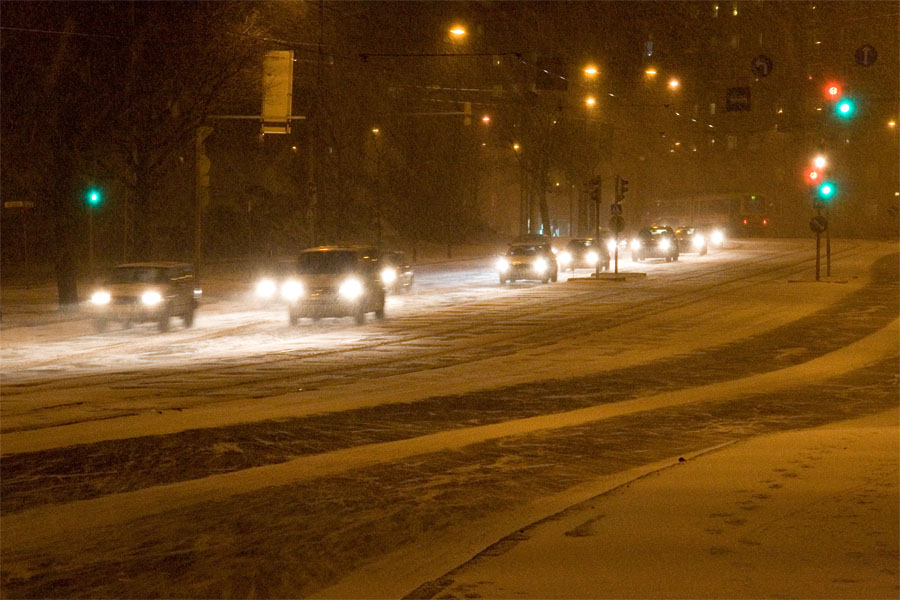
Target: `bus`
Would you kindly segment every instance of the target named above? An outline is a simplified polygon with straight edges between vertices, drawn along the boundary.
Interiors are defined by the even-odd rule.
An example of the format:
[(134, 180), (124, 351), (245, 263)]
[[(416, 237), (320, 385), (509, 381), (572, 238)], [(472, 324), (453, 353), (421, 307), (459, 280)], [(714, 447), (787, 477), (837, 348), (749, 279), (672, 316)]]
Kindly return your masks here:
[(779, 210), (776, 203), (763, 195), (748, 193), (719, 193), (717, 194), (697, 194), (683, 197), (660, 200), (652, 203), (646, 215), (654, 225), (667, 225), (674, 228), (692, 226), (708, 230), (720, 229), (729, 237), (774, 236), (778, 225)]

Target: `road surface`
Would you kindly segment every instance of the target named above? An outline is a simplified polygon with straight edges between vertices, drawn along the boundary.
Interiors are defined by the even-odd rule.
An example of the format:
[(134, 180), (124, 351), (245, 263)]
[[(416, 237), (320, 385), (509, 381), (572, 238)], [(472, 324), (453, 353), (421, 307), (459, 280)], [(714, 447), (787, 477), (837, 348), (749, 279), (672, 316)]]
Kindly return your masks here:
[(158, 334), (149, 326), (95, 334), (85, 319), (2, 330), (2, 348), (2, 589), (4, 597), (379, 597), (463, 595), (447, 576), (521, 530), (671, 461), (757, 437), (876, 414), (897, 406), (897, 248), (888, 243), (841, 241), (834, 244), (835, 275), (827, 282), (812, 282), (814, 254), (809, 240), (745, 240), (703, 257), (684, 255), (679, 262), (622, 263), (625, 278), (498, 285), (489, 259), (419, 269), (415, 293), (390, 298), (387, 320), (355, 326), (349, 318), (289, 326), (283, 308), (248, 306), (240, 296), (210, 288), (194, 328)]

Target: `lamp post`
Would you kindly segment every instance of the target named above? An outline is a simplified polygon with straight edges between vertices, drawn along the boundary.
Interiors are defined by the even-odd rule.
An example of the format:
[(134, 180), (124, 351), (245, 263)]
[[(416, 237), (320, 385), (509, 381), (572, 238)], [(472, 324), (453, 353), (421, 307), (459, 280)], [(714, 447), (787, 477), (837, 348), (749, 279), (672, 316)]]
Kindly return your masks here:
[(373, 143), (375, 158), (375, 190), (376, 234), (376, 246), (381, 247), (382, 241), (382, 201), (380, 191), (380, 160), (378, 142), (380, 131), (379, 127), (374, 127), (371, 131), (373, 135)]

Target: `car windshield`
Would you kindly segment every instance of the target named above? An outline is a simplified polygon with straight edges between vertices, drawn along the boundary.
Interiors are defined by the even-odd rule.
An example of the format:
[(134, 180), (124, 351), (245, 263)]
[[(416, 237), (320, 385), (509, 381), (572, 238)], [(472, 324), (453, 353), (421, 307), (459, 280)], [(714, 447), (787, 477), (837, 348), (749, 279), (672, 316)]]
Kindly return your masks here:
[(537, 248), (534, 246), (514, 246), (509, 249), (508, 254), (510, 256), (534, 256), (537, 252)]
[(117, 267), (113, 272), (109, 280), (109, 283), (117, 284), (122, 283), (162, 283), (166, 281), (166, 269), (159, 267)]
[(330, 252), (308, 252), (300, 255), (298, 261), (298, 272), (301, 274), (339, 274), (354, 271), (358, 265), (358, 257), (356, 252), (350, 251), (334, 251)]

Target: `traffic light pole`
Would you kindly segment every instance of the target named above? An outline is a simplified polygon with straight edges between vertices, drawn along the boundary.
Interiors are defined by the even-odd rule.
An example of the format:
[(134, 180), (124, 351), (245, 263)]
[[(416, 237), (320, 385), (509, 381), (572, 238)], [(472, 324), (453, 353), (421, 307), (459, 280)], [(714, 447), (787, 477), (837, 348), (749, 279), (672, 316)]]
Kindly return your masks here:
[[(600, 236), (600, 210), (602, 195), (602, 179), (599, 174), (596, 178), (597, 186), (596, 190), (595, 211), (595, 244), (601, 243)], [(599, 254), (598, 259), (595, 265), (595, 270), (594, 277), (599, 278), (600, 266)]]
[(825, 232), (826, 242), (826, 276), (829, 277), (831, 276), (831, 256), (830, 233), (830, 227), (828, 227)]

